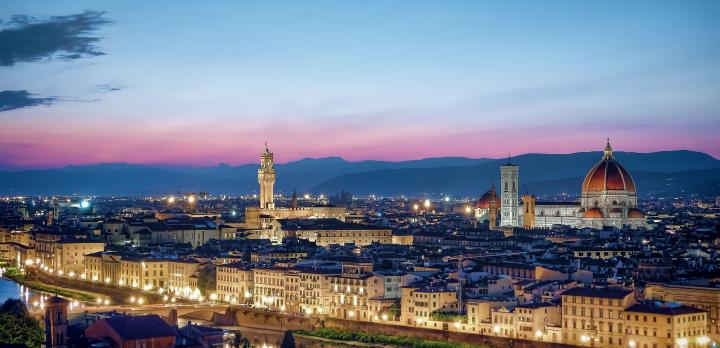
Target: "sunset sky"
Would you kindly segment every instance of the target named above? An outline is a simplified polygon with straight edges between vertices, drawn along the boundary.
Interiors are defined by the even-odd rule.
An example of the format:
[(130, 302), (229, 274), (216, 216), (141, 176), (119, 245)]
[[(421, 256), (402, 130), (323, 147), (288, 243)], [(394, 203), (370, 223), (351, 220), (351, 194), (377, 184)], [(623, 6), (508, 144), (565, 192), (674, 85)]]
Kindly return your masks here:
[(226, 1), (3, 1), (0, 10), (0, 169), (41, 168), (104, 162), (122, 162), (171, 165), (204, 165), (254, 163), (267, 140), (280, 163), (307, 157), (340, 156), (349, 160), (400, 160), (442, 156), (495, 157), (532, 152), (561, 153), (602, 150), (608, 136), (616, 150), (644, 152), (679, 149), (699, 150), (720, 157), (720, 1)]

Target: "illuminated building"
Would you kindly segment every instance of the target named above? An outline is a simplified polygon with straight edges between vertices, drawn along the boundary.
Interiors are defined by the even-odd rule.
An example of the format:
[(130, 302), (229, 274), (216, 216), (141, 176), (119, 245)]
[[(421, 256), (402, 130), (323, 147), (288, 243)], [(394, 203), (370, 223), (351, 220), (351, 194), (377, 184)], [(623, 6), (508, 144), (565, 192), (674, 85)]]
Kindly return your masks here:
[(241, 262), (233, 262), (220, 265), (217, 265), (216, 272), (216, 292), (220, 300), (231, 303), (253, 303), (252, 295), (254, 291), (254, 273), (252, 264)]
[(245, 228), (258, 230), (252, 238), (270, 239), (272, 242), (277, 243), (281, 242), (284, 236), (271, 226), (276, 219), (328, 218), (333, 218), (345, 221), (346, 208), (326, 205), (318, 205), (306, 207), (297, 207), (297, 197), (293, 202), (289, 208), (280, 208), (275, 206), (274, 199), (274, 185), (276, 177), (273, 161), (273, 154), (266, 146), (265, 150), (260, 157), (260, 166), (258, 169), (258, 180), (260, 192), (259, 197), (259, 207), (246, 207), (245, 216)]
[(301, 219), (287, 220), (277, 220), (276, 224), (283, 236), (289, 236), (307, 240), (315, 243), (319, 246), (327, 246), (333, 244), (343, 245), (346, 244), (354, 244), (358, 246), (365, 246), (373, 243), (392, 244), (393, 240), (392, 235), (392, 230), (388, 228), (352, 223), (348, 223), (335, 219)]
[(571, 288), (562, 293), (562, 343), (584, 346), (607, 347), (614, 347), (625, 346), (628, 342), (625, 336), (626, 325), (624, 320), (623, 311), (635, 303), (635, 296), (633, 290), (612, 288)]
[(637, 208), (637, 189), (634, 181), (627, 170), (616, 160), (608, 140), (601, 160), (589, 170), (583, 182), (580, 201), (572, 202), (541, 202), (536, 200), (535, 196), (525, 195), (519, 204), (518, 199), (519, 175), (519, 166), (509, 163), (500, 167), (501, 173), (501, 226), (548, 227), (555, 225), (565, 225), (575, 227), (588, 227), (600, 229), (606, 226), (620, 228), (624, 227), (641, 228), (647, 227), (644, 213)]
[(696, 281), (672, 283), (649, 283), (645, 290), (645, 296), (647, 299), (677, 302), (700, 309), (708, 313), (707, 324), (708, 324), (707, 333), (714, 341), (720, 342), (720, 288), (713, 286), (706, 280)]

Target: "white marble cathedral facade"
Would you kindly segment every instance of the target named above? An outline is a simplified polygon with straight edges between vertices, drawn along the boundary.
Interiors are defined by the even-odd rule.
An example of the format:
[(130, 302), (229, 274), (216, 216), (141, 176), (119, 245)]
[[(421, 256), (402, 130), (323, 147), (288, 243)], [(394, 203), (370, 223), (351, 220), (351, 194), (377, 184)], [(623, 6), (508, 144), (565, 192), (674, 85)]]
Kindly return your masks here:
[(628, 227), (635, 229), (647, 227), (644, 213), (637, 208), (637, 192), (635, 183), (629, 173), (616, 161), (611, 147), (608, 140), (602, 159), (590, 169), (583, 182), (580, 201), (572, 202), (538, 202), (533, 195), (526, 195), (518, 200), (519, 178), (519, 166), (509, 163), (500, 167), (501, 173), (501, 212), (500, 226), (513, 227), (533, 227), (548, 228), (554, 225), (565, 225), (573, 227), (581, 227), (602, 228), (607, 226), (619, 228)]

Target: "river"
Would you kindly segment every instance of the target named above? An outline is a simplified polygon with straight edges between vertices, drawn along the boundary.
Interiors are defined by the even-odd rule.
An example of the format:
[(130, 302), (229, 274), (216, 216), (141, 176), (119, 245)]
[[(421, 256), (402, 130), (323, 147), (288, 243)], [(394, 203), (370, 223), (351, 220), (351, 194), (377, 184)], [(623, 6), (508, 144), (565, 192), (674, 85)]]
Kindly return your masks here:
[[(0, 277), (0, 304), (9, 299), (20, 299), (28, 305), (28, 307), (37, 309), (49, 295), (45, 293), (32, 290), (13, 281), (4, 277)], [(283, 333), (278, 331), (270, 330), (263, 330), (241, 327), (223, 327), (226, 329), (240, 331), (251, 343), (254, 347), (263, 348), (274, 348), (279, 347)], [(353, 347), (350, 345), (330, 343), (296, 336), (295, 339), (297, 348), (325, 348), (338, 347), (342, 348)], [(178, 319), (181, 326), (187, 323), (187, 319), (181, 318)], [(212, 325), (211, 323), (193, 320), (195, 322), (202, 325)]]

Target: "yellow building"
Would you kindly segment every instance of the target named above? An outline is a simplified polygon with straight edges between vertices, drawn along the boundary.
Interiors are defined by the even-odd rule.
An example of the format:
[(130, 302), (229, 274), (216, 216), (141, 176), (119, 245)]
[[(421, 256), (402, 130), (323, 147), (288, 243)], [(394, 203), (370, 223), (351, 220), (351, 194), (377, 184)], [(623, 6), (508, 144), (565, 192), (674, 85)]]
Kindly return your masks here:
[(626, 309), (624, 313), (625, 321), (625, 330), (628, 346), (634, 348), (673, 347), (705, 347), (710, 343), (710, 339), (707, 335), (707, 313), (694, 307), (672, 303), (665, 303), (660, 305), (650, 304), (635, 304)]
[(362, 262), (358, 263), (343, 263), (341, 275), (329, 275), (329, 293), (330, 301), (329, 305), (330, 311), (328, 314), (332, 317), (346, 319), (368, 321), (372, 318), (369, 314), (368, 296), (368, 280), (372, 275), (373, 267), (372, 263), (366, 263)]
[(628, 342), (625, 338), (625, 332), (623, 311), (635, 303), (635, 296), (632, 290), (616, 288), (580, 288), (570, 288), (562, 293), (562, 342), (566, 344), (572, 344), (581, 346), (610, 347), (624, 346)]
[(175, 290), (180, 290), (184, 293), (187, 289), (188, 292), (196, 287), (197, 281), (196, 273), (202, 265), (200, 261), (193, 259), (181, 259), (177, 260), (168, 260), (167, 266), (168, 266), (167, 272), (168, 274), (166, 286), (171, 292), (175, 293)]
[(110, 252), (96, 252), (85, 256), (85, 263), (84, 272), (69, 273), (68, 276), (74, 277), (77, 274), (82, 275), (87, 280), (97, 282), (101, 282), (106, 284), (119, 285), (119, 281), (121, 278), (121, 256)]
[[(165, 288), (168, 282), (169, 277), (168, 266), (168, 260), (162, 259), (135, 257), (123, 257), (120, 261), (120, 278), (117, 285), (138, 288), (145, 290), (154, 290), (160, 288)], [(192, 291), (188, 292), (178, 291), (175, 294), (187, 297), (194, 295), (199, 295), (199, 291)]]
[(559, 328), (561, 323), (560, 306), (545, 302), (535, 303), (524, 304), (516, 306), (514, 310), (516, 318), (517, 328), (517, 337), (521, 339), (555, 342), (560, 342), (561, 338), (550, 328)]
[(216, 266), (216, 292), (219, 300), (229, 302), (233, 304), (238, 303), (253, 303), (254, 277), (253, 265), (245, 262), (233, 262)]
[(458, 312), (457, 291), (446, 288), (426, 286), (408, 286), (402, 288), (401, 309), (401, 323), (404, 325), (424, 327), (428, 327), (428, 321), (430, 321), (434, 312)]
[(504, 306), (491, 311), (492, 330), (492, 334), (497, 336), (513, 338), (517, 337), (517, 319), (514, 311), (514, 307), (510, 306)]
[[(329, 304), (331, 300), (329, 289), (331, 289), (330, 280), (330, 276), (339, 274), (341, 272), (334, 268), (327, 269), (320, 268), (316, 269), (304, 269), (297, 272), (297, 289), (291, 289), (297, 291), (297, 296), (296, 300), (300, 313), (313, 314), (328, 314), (330, 310)], [(297, 309), (293, 309), (295, 312)]]
[(287, 268), (270, 267), (268, 268), (255, 268), (253, 276), (254, 284), (253, 302), (255, 307), (263, 308), (278, 309), (283, 311), (286, 309), (285, 302), (285, 284)]
[(713, 341), (720, 342), (720, 288), (709, 286), (709, 281), (701, 282), (699, 281), (694, 283), (680, 284), (669, 283), (669, 284), (650, 283), (645, 290), (645, 298), (655, 300), (679, 302), (679, 303), (701, 309), (708, 313), (708, 335)]
[(61, 240), (56, 242), (52, 249), (53, 255), (51, 263), (56, 271), (65, 274), (72, 272), (78, 273), (82, 272), (85, 266), (84, 259), (85, 255), (103, 251), (105, 246), (103, 242), (90, 241), (86, 240)]

